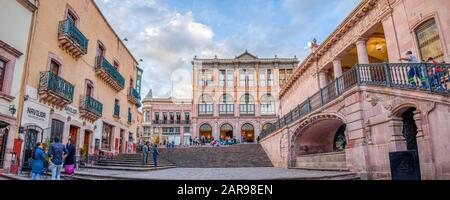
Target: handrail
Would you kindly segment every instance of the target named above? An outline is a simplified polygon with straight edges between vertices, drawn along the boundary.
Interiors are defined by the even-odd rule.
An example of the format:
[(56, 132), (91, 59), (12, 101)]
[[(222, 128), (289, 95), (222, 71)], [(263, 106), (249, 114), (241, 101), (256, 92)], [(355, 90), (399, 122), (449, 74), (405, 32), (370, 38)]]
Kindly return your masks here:
[(450, 82), (450, 64), (414, 63), (378, 63), (374, 64), (358, 64), (347, 71), (340, 77), (336, 79), (300, 104), (290, 112), (279, 119), (278, 121), (271, 125), (265, 130), (261, 132), (260, 137), (264, 138), (282, 128), (286, 125), (288, 125), (331, 102), (349, 90), (356, 86), (363, 85), (368, 85), (395, 88), (398, 89), (410, 89), (446, 95), (450, 95), (450, 89), (447, 83)]

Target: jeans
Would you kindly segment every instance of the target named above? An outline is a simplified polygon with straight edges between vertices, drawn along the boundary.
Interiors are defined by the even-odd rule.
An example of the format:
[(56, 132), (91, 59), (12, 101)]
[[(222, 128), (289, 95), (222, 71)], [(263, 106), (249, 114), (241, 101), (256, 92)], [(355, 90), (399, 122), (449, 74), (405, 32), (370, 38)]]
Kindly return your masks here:
[(157, 157), (155, 157), (153, 159), (155, 169), (157, 166)]
[(32, 180), (41, 180), (42, 176), (42, 173), (34, 173), (33, 171), (32, 176)]
[(145, 154), (144, 152), (143, 157), (143, 165), (147, 165), (148, 161), (148, 154)]
[(51, 162), (49, 168), (51, 169), (52, 175), (52, 180), (60, 180), (60, 177), (63, 166), (62, 164), (60, 165), (56, 165), (52, 163)]

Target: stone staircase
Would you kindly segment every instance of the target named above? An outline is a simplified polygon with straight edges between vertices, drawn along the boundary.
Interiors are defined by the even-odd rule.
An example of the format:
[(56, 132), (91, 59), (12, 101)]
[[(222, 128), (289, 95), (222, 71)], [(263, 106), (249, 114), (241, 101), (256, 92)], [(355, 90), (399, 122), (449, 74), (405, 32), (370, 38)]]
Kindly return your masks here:
[(296, 166), (292, 168), (301, 169), (319, 170), (334, 171), (348, 171), (346, 164), (345, 152), (333, 152), (331, 153), (315, 154), (298, 156), (296, 159)]
[(273, 167), (273, 165), (263, 149), (259, 144), (241, 144), (237, 145), (220, 147), (196, 147), (184, 148), (160, 149), (160, 156), (179, 167), (188, 168), (226, 168), (249, 167)]
[(158, 167), (154, 169), (154, 164), (151, 155), (150, 155), (148, 160), (148, 164), (144, 166), (142, 162), (143, 160), (143, 154), (118, 154), (114, 159), (110, 160), (102, 160), (98, 161), (95, 165), (89, 166), (83, 166), (83, 168), (94, 169), (115, 170), (138, 171), (149, 171), (153, 170), (166, 169), (175, 167), (175, 165), (160, 157), (158, 159)]

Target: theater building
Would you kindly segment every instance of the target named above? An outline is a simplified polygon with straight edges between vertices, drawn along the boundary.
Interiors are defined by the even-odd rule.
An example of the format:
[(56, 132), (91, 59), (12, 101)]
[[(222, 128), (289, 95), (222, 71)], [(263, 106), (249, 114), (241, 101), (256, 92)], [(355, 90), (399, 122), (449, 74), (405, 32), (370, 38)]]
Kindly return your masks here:
[(18, 110), (20, 106), (20, 95), (28, 50), (30, 31), (32, 27), (33, 15), (36, 10), (35, 1), (29, 0), (12, 0), (8, 1), (2, 1), (0, 8), (0, 25), (1, 29), (0, 34), (0, 171), (10, 171), (11, 165), (13, 165), (13, 171), (17, 169), (18, 162), (17, 157), (20, 153), (21, 141), (17, 134), (19, 127), (17, 119), (18, 115)]
[(255, 143), (261, 131), (277, 120), (277, 113), (281, 112), (277, 99), (280, 87), (286, 82), (298, 64), (298, 60), (294, 58), (259, 58), (246, 51), (242, 54), (232, 59), (213, 58), (211, 59), (201, 59), (196, 57), (192, 62), (193, 66), (193, 97), (192, 128), (193, 138), (205, 136), (207, 140), (234, 138), (246, 143)]
[[(450, 0), (410, 0), (406, 1), (394, 0), (363, 0), (324, 42), (312, 45), (312, 53), (300, 64), (278, 95), (281, 106), (280, 119), (263, 134), (262, 144), (275, 166), (282, 167), (297, 168), (347, 170), (358, 173), (362, 178), (373, 179), (391, 179), (391, 169), (411, 171), (415, 163), (408, 163), (407, 167), (396, 168), (390, 162), (390, 153), (412, 151), (417, 158), (421, 179), (450, 179), (450, 157), (448, 153), (450, 127), (449, 68), (450, 57), (449, 49), (450, 45)], [(441, 64), (401, 63), (400, 58), (409, 50), (421, 61), (431, 57)], [(411, 74), (411, 69), (420, 69), (427, 73)]]
[(24, 103), (21, 124), (23, 128), (22, 136), (24, 140), (22, 156), (22, 170), (28, 170), (31, 153), (37, 142), (43, 142), (47, 144), (54, 138), (60, 138), (64, 144), (71, 138), (74, 142), (82, 159), (89, 154), (97, 154), (101, 152), (108, 154), (128, 153), (130, 144), (137, 142), (137, 135), (138, 126), (137, 119), (140, 102), (140, 87), (142, 71), (138, 66), (138, 62), (129, 51), (121, 39), (110, 26), (93, 0), (80, 1), (76, 0), (59, 0), (57, 1), (40, 1), (36, 13), (36, 20), (32, 35), (28, 66), (29, 70), (26, 75)]
[(152, 96), (152, 92), (151, 90), (142, 101), (143, 105), (143, 134), (141, 137), (141, 142), (151, 142), (154, 144), (164, 145), (168, 143), (173, 143), (176, 145), (189, 145), (192, 134), (191, 125), (192, 103), (192, 99), (179, 99), (171, 97), (169, 98), (157, 98)]

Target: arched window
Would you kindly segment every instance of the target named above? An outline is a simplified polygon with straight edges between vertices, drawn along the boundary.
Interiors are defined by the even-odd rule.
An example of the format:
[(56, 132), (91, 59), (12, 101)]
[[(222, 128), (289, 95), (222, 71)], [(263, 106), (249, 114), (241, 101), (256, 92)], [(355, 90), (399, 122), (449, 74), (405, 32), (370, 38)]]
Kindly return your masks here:
[(230, 124), (226, 123), (227, 124), (223, 124), (220, 129), (220, 139), (225, 140), (225, 141), (233, 138), (233, 128)]
[(433, 58), (438, 61), (444, 61), (444, 53), (441, 42), (438, 28), (435, 19), (431, 19), (418, 26), (415, 31), (418, 43), (418, 45), (422, 60), (428, 60), (428, 58)]
[(219, 104), (219, 111), (221, 115), (233, 115), (234, 113), (234, 101), (232, 96), (228, 94), (224, 94), (220, 97)]
[(240, 113), (244, 115), (251, 115), (255, 114), (255, 107), (254, 100), (253, 96), (249, 94), (244, 94), (240, 99)]
[(212, 115), (213, 113), (213, 101), (212, 97), (208, 94), (204, 94), (200, 97), (199, 102), (199, 115)]
[(254, 126), (252, 124), (246, 123), (248, 124), (244, 124), (241, 129), (242, 141), (245, 142), (250, 142), (248, 143), (254, 142)]
[(264, 115), (271, 115), (275, 114), (275, 101), (274, 97), (270, 94), (265, 94), (267, 95), (262, 96), (260, 102), (261, 100), (261, 114)]

